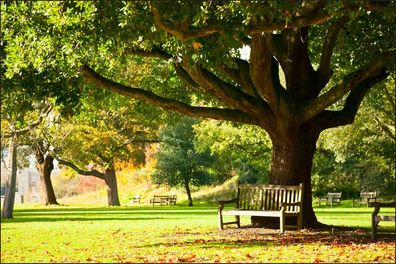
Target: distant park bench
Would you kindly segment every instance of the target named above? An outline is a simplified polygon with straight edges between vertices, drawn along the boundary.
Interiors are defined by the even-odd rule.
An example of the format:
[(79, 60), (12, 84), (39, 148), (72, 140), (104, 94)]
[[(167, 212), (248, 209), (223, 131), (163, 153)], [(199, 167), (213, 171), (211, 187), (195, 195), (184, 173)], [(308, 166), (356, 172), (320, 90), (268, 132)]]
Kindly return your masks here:
[(392, 216), (386, 215), (378, 215), (380, 208), (395, 208), (396, 210), (396, 202), (384, 203), (376, 202), (374, 202), (369, 205), (375, 207), (374, 211), (372, 214), (372, 231), (371, 236), (373, 240), (377, 239), (378, 232), (377, 231), (378, 225), (380, 221), (387, 221), (396, 222), (396, 219), (395, 214), (391, 215)]
[(333, 204), (337, 204), (340, 205), (341, 200), (342, 192), (335, 193), (329, 192), (328, 194), (320, 199), (319, 200), (319, 206), (321, 201), (325, 201), (326, 203), (326, 205), (330, 205), (332, 208)]
[[(238, 183), (237, 192), (237, 198), (229, 201), (218, 201), (219, 205), (218, 212), (219, 229), (223, 229), (224, 225), (235, 224), (240, 228), (240, 216), (244, 215), (249, 216), (276, 217), (280, 219), (280, 230), (281, 234), (285, 231), (285, 227), (293, 227), (298, 229), (298, 230), (302, 228), (302, 216), (303, 194), (303, 185), (302, 183), (298, 186), (266, 185), (244, 184)], [(285, 225), (285, 217), (293, 216), (297, 217), (297, 225)], [(236, 216), (236, 222), (223, 222), (223, 216)], [(231, 210), (223, 210), (225, 205), (231, 203), (236, 203), (236, 208)]]
[(360, 197), (357, 199), (353, 198), (352, 203), (352, 205), (353, 207), (357, 205), (358, 204), (366, 204), (367, 206), (368, 207), (371, 202), (376, 202), (376, 200), (378, 197), (378, 193), (376, 192), (360, 192)]
[(141, 199), (140, 194), (138, 194), (134, 196), (130, 201), (130, 202), (132, 205), (136, 203), (139, 203), (140, 204)]
[(175, 195), (154, 195), (152, 199), (150, 199), (150, 205), (151, 203), (154, 207), (155, 204), (166, 205), (175, 205), (177, 200), (177, 196)]

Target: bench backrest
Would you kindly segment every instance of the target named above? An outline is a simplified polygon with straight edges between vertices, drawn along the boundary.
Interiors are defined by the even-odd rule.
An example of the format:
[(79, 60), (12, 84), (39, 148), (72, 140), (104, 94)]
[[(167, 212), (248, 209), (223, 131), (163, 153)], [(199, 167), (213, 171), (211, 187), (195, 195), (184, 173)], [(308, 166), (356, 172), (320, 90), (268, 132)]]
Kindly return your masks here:
[(373, 198), (377, 198), (377, 192), (361, 192), (360, 194), (360, 198), (363, 200), (371, 199)]
[[(254, 210), (280, 210), (281, 204), (287, 202), (287, 203), (302, 202), (303, 196), (303, 185), (302, 183), (298, 186), (269, 185), (247, 184), (238, 184), (238, 190), (237, 197), (238, 201), (237, 206), (239, 209)], [(287, 206), (286, 209), (287, 212), (298, 212), (301, 208), (297, 206)]]
[(330, 193), (330, 191), (327, 195), (328, 199), (328, 201), (339, 202), (341, 200), (342, 192), (336, 193)]

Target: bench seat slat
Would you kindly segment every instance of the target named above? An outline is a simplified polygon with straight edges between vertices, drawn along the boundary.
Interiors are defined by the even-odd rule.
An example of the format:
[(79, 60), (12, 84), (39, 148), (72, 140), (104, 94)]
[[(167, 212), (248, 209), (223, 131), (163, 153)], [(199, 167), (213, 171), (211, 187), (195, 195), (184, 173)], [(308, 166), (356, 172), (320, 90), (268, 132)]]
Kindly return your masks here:
[(381, 215), (376, 215), (375, 218), (376, 221), (394, 221), (395, 223), (396, 218), (395, 216)]
[(228, 211), (223, 211), (222, 215), (231, 215), (231, 216), (236, 215), (240, 215), (257, 216), (281, 216), (281, 212), (279, 211), (270, 211), (252, 210), (226, 210)]

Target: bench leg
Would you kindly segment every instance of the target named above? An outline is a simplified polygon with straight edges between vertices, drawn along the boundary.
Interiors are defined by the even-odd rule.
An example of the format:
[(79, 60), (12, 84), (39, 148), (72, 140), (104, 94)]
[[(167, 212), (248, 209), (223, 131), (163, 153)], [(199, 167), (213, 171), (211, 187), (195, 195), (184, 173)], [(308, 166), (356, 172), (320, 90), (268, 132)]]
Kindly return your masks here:
[(240, 229), (240, 216), (238, 215), (239, 216), (235, 216), (238, 229), (239, 227)]
[(223, 219), (221, 211), (219, 209), (218, 214), (218, 226), (219, 230), (223, 230)]
[(300, 212), (297, 218), (297, 229), (299, 232), (302, 228), (302, 213)]
[(280, 232), (283, 233), (284, 233), (285, 229), (285, 214), (284, 209), (281, 210), (280, 223)]
[(372, 231), (371, 236), (372, 240), (376, 240), (377, 238), (377, 227), (378, 223), (375, 218), (375, 216), (372, 216)]

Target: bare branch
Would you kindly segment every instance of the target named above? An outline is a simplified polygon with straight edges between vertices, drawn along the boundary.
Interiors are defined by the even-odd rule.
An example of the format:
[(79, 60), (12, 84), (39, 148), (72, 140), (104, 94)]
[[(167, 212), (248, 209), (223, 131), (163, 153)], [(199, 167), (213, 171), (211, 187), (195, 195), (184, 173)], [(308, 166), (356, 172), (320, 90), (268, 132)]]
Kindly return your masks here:
[(58, 159), (59, 164), (67, 166), (71, 168), (79, 174), (81, 175), (90, 176), (94, 176), (104, 180), (105, 178), (105, 174), (100, 172), (96, 170), (91, 170), (89, 171), (83, 170), (78, 167), (73, 163), (69, 161), (66, 161), (56, 157), (57, 161)]
[(125, 96), (131, 97), (136, 99), (140, 99), (165, 109), (177, 111), (190, 116), (232, 121), (251, 124), (258, 124), (259, 122), (257, 118), (235, 109), (228, 109), (204, 107), (195, 107), (179, 101), (159, 96), (149, 91), (137, 88), (126, 86), (108, 79), (102, 76), (85, 64), (81, 69), (87, 81), (98, 86)]

